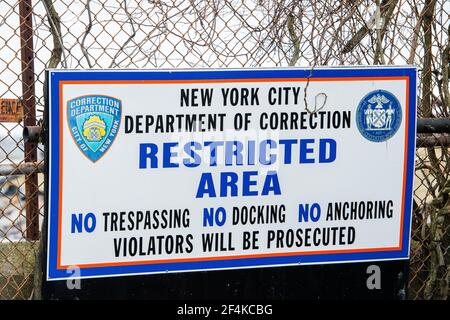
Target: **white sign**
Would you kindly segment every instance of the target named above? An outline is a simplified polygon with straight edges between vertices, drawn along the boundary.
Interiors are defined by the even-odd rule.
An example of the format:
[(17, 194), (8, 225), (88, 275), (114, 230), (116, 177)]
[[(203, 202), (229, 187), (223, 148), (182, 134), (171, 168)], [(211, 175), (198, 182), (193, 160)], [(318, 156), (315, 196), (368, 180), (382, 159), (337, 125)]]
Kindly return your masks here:
[(416, 106), (416, 69), (411, 67), (350, 68), (278, 69), (125, 71), (121, 70), (84, 71), (76, 70), (49, 70), (48, 75), (49, 86), (48, 273), (48, 280), (70, 278), (75, 267), (82, 278), (137, 274), (366, 261), (408, 259), (414, 165)]

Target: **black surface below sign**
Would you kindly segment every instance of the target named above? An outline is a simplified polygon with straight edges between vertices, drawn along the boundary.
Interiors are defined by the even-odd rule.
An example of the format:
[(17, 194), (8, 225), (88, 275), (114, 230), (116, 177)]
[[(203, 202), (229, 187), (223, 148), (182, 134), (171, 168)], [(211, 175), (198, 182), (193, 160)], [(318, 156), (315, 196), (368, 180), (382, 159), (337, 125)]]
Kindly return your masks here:
[(200, 272), (159, 274), (153, 275), (90, 279), (53, 281), (43, 283), (43, 299), (140, 299), (163, 300), (211, 300), (244, 299), (281, 300), (306, 299), (310, 300), (333, 299), (390, 299), (394, 300), (406, 298), (408, 264), (408, 260), (378, 262), (289, 267)]

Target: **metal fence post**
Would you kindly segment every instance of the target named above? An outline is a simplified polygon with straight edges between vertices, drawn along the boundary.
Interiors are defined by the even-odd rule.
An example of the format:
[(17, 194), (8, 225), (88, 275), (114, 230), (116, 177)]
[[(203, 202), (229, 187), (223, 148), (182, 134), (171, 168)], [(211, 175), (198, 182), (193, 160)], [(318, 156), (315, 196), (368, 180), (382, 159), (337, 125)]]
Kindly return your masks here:
[[(21, 54), (22, 78), (22, 85), (24, 112), (24, 126), (36, 126), (35, 91), (34, 57), (33, 44), (32, 4), (32, 0), (20, 0), (19, 4), (20, 24)], [(39, 218), (38, 179), (36, 171), (26, 175), (25, 181), (26, 209), (26, 238), (29, 240), (37, 240), (39, 237)], [(24, 158), (25, 163), (37, 161), (37, 144), (25, 141), (24, 146), (25, 157)]]

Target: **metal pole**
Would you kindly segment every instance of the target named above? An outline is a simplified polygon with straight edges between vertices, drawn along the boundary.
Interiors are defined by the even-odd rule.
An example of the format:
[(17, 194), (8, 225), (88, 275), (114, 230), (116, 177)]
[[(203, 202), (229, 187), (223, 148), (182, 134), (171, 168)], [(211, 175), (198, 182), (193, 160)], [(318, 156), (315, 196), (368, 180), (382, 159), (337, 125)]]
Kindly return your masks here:
[[(24, 126), (36, 126), (35, 94), (34, 63), (33, 40), (32, 9), (32, 0), (19, 0), (20, 29), (21, 49), (22, 85), (24, 116), (23, 122)], [(35, 240), (39, 239), (39, 218), (38, 179), (36, 171), (26, 175), (25, 180), (26, 212), (26, 239), (31, 240)], [(24, 161), (27, 163), (37, 161), (37, 143), (24, 142)]]
[(422, 118), (417, 120), (417, 132), (420, 133), (450, 133), (450, 119), (448, 118)]
[(1, 164), (0, 167), (0, 177), (4, 176), (8, 176), (19, 175), (24, 174), (25, 175), (33, 173), (43, 173), (44, 171), (44, 164), (45, 163), (42, 162), (38, 163), (23, 163), (16, 165), (18, 164)]

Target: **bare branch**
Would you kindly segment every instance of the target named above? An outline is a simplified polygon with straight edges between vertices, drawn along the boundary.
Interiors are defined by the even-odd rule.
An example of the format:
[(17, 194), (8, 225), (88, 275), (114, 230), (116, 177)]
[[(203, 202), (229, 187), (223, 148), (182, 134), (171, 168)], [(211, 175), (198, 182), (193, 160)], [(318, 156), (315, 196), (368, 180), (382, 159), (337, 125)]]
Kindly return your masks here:
[[(63, 53), (64, 54), (62, 38), (61, 37), (61, 32), (60, 19), (58, 14), (54, 8), (52, 0), (42, 0), (48, 16), (48, 20), (50, 25), (50, 29), (53, 37), (53, 47), (50, 59), (48, 63), (48, 68), (56, 68), (61, 61), (61, 57)], [(67, 67), (66, 63), (64, 62), (64, 67)], [(65, 56), (63, 60), (66, 61)]]
[(92, 68), (93, 66), (89, 58), (89, 56), (86, 48), (84, 44), (87, 36), (90, 32), (92, 27), (92, 19), (90, 5), (91, 0), (87, 0), (86, 3), (86, 9), (88, 13), (88, 24), (86, 28), (86, 30), (84, 34), (80, 45), (83, 55), (85, 58), (87, 62), (89, 67)]
[(289, 62), (289, 66), (295, 66), (295, 65), (299, 59), (300, 51), (300, 42), (299, 38), (296, 33), (294, 25), (294, 16), (291, 12), (288, 17), (288, 22), (287, 24), (290, 37), (292, 40), (293, 49), (294, 49), (292, 56)]
[[(352, 51), (364, 38), (368, 34), (370, 30), (369, 26), (365, 23), (351, 39), (347, 43), (342, 50), (342, 53), (346, 54)], [(384, 25), (383, 30), (385, 31), (394, 10), (399, 0), (383, 0), (381, 7), (380, 14), (384, 19)]]

